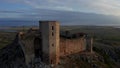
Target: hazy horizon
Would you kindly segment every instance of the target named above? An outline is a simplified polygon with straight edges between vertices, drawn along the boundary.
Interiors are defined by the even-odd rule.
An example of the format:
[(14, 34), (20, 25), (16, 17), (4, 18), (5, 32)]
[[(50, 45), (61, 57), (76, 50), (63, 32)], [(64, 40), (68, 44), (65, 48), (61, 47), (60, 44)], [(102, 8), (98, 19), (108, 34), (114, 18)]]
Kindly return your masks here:
[(32, 1), (24, 0), (14, 0), (8, 1), (10, 0), (5, 0), (0, 2), (0, 26), (20, 26), (27, 25), (38, 25), (38, 21), (41, 20), (53, 20), (58, 21), (63, 25), (87, 25), (110, 26), (120, 26), (120, 12), (119, 14), (120, 8), (119, 9), (120, 5), (119, 6), (120, 1), (116, 0), (95, 0), (97, 1), (88, 0), (82, 1), (84, 0), (65, 0), (67, 1), (60, 0), (62, 1), (56, 0), (46, 0), (42, 1), (36, 0)]

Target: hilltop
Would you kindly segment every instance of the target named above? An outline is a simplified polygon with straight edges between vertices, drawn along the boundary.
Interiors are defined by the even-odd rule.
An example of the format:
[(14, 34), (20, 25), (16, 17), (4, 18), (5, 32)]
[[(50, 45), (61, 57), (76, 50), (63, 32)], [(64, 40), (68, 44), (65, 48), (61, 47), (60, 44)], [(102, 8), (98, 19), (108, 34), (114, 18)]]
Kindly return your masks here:
[[(95, 58), (97, 59), (92, 59), (96, 62), (93, 63), (89, 62), (90, 59), (89, 58), (87, 59), (85, 58), (83, 59), (79, 57), (82, 55), (78, 54), (77, 54), (69, 56), (62, 58), (60, 58), (64, 60), (62, 61), (65, 61), (65, 63), (61, 63), (60, 67), (61, 65), (61, 67), (66, 66), (67, 68), (69, 64), (72, 68), (72, 66), (77, 66), (79, 68), (79, 67), (84, 68), (87, 66), (85, 65), (91, 66), (92, 63), (93, 66), (94, 67), (101, 67), (102, 65), (102, 68), (119, 68), (120, 60), (120, 41), (119, 43), (120, 39), (120, 29), (118, 28), (101, 26), (97, 27), (99, 26), (62, 26), (61, 30), (63, 31), (65, 30), (69, 30), (74, 33), (80, 32), (84, 32), (89, 34), (90, 35), (94, 37), (94, 43), (93, 47), (94, 45), (93, 49), (95, 53), (95, 56), (93, 57), (97, 56), (99, 56)], [(9, 50), (8, 48), (12, 45), (9, 45), (9, 47), (4, 46), (11, 43), (12, 43), (13, 39), (14, 40), (16, 33), (17, 32), (1, 32), (0, 34), (1, 34), (0, 38), (5, 40), (0, 40), (0, 46), (2, 46), (0, 51), (4, 51), (5, 52)], [(10, 41), (8, 42), (3, 42), (5, 41)], [(42, 64), (43, 66), (45, 65), (43, 64)]]

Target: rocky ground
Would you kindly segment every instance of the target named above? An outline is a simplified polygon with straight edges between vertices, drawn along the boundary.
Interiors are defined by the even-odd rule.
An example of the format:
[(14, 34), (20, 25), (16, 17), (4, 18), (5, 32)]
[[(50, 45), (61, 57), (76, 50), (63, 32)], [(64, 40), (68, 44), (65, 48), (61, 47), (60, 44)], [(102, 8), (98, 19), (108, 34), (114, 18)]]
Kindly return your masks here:
[(94, 48), (93, 47), (94, 51), (95, 51), (102, 56), (103, 56), (105, 63), (106, 64), (110, 67), (113, 68), (119, 68), (120, 66), (120, 46), (111, 46), (106, 44), (100, 43), (95, 43)]
[(14, 41), (12, 41), (14, 42), (8, 45), (2, 49), (0, 51), (0, 68), (26, 68), (24, 55), (23, 51), (18, 41), (18, 37), (16, 37)]

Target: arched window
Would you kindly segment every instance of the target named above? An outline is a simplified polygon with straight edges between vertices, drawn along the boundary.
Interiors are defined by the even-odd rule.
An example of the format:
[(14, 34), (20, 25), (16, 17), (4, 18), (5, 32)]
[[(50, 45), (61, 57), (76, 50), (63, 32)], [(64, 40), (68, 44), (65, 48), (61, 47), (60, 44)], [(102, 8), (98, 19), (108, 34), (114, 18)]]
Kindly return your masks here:
[(51, 45), (54, 47), (54, 44)]
[(52, 30), (54, 30), (54, 26), (52, 26)]
[(52, 36), (54, 36), (54, 33), (52, 31)]

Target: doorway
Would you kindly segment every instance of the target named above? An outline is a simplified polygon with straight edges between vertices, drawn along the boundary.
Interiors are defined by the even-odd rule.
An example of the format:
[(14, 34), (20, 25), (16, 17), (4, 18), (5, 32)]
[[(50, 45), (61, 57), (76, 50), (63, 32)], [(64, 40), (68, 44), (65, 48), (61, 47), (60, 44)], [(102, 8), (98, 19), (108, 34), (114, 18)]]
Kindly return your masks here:
[(36, 58), (40, 57), (42, 61), (42, 39), (38, 38), (35, 38), (34, 41), (34, 48), (35, 56)]

